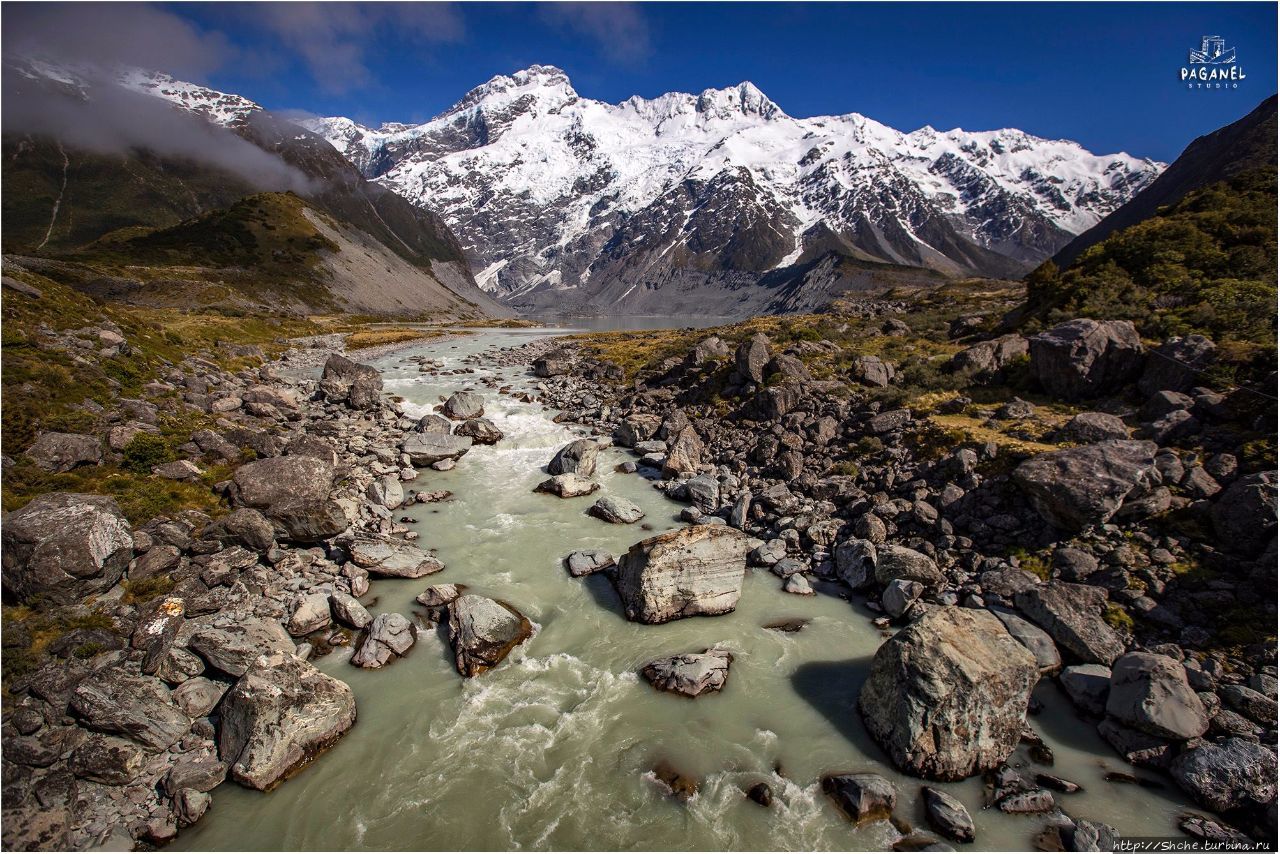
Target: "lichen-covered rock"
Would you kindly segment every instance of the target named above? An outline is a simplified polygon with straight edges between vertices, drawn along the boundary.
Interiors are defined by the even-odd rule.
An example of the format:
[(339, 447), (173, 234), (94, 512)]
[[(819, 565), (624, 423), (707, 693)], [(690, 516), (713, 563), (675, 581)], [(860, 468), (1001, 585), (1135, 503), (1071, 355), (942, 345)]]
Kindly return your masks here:
[(78, 434), (50, 432), (41, 434), (31, 446), (27, 448), (25, 454), (36, 466), (49, 473), (62, 473), (84, 465), (96, 465), (101, 462), (102, 456), (101, 442), (97, 437)]
[(102, 496), (68, 493), (49, 493), (35, 498), (19, 509), (5, 515), (0, 530), (3, 546), (3, 588), (21, 601), (39, 599), (58, 604), (77, 604), (86, 597), (109, 589), (118, 582), (133, 556), (132, 529), (113, 498)]
[(628, 619), (645, 623), (660, 623), (691, 616), (724, 614), (733, 611), (740, 596), (746, 565), (747, 536), (727, 526), (699, 525), (664, 533), (637, 543), (618, 562), (612, 577)]
[(253, 618), (229, 618), (196, 629), (187, 641), (187, 646), (213, 668), (231, 676), (242, 676), (260, 656), (278, 652), (293, 652), (295, 643), (283, 626), (278, 622)]
[(1013, 472), (1013, 479), (1028, 497), (1032, 505), (1046, 521), (1064, 530), (1073, 532), (1108, 522), (1121, 508), (1125, 501), (1142, 495), (1160, 483), (1160, 477), (1155, 465), (1156, 444), (1148, 441), (1110, 440), (1091, 445), (1064, 449), (1036, 456), (1021, 463)]
[(153, 752), (165, 750), (186, 734), (192, 722), (172, 700), (169, 690), (159, 679), (131, 673), (123, 669), (110, 669), (97, 672), (80, 682), (71, 697), (71, 707), (87, 728), (98, 732), (126, 737)]
[(333, 466), (314, 457), (289, 455), (253, 461), (238, 468), (232, 476), (239, 505), (262, 509), (289, 501), (304, 499), (327, 499), (333, 479)]
[(1220, 812), (1226, 812), (1233, 809), (1274, 803), (1277, 793), (1277, 761), (1275, 753), (1259, 743), (1232, 737), (1217, 743), (1205, 741), (1180, 754), (1173, 762), (1170, 771), (1179, 785), (1205, 807)]
[(222, 702), (218, 750), (221, 759), (230, 763), (230, 777), (240, 784), (259, 790), (268, 790), (328, 747), (348, 730), (356, 721), (356, 704), (354, 694), (346, 684), (325, 674), (290, 653), (277, 652), (261, 658), (237, 681)]
[(931, 609), (880, 647), (875, 656), (871, 672), (861, 690), (858, 705), (869, 731), (899, 768), (912, 775), (941, 780), (957, 780), (1002, 764), (1020, 740), (1031, 690), (1039, 676), (1036, 658), (1010, 635), (992, 614), (979, 610), (947, 607)]
[(474, 677), (498, 666), (512, 650), (532, 635), (532, 623), (514, 608), (505, 603), (474, 594), (463, 594), (449, 604), (449, 634), (454, 649), (456, 669), (465, 677)]
[(1277, 489), (1275, 472), (1261, 472), (1240, 478), (1234, 482), (1216, 498), (1210, 514), (1214, 529), (1221, 542), (1231, 551), (1252, 556), (1262, 551), (1275, 537), (1277, 526)]

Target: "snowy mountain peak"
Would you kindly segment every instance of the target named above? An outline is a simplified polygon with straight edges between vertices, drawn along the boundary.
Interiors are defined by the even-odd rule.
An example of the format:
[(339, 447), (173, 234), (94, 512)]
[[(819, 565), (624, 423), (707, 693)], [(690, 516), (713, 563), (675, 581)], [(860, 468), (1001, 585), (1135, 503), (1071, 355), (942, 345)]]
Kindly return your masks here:
[(726, 120), (743, 116), (754, 116), (766, 119), (777, 117), (786, 117), (782, 110), (751, 82), (745, 81), (736, 86), (723, 89), (706, 89), (698, 96), (697, 107), (698, 112), (712, 115), (717, 118)]
[(498, 75), (467, 93), (456, 105), (442, 115), (447, 116), (478, 107), (494, 110), (500, 110), (520, 101), (535, 103), (544, 110), (552, 110), (578, 99), (578, 93), (574, 90), (566, 73), (555, 66), (536, 64), (509, 75)]

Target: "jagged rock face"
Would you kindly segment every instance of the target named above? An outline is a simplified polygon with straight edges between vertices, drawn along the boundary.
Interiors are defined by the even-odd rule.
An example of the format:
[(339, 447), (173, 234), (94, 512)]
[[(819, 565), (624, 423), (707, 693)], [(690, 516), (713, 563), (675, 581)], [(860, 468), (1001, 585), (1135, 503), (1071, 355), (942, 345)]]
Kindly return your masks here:
[(1000, 765), (1019, 743), (1031, 690), (1039, 676), (1035, 657), (1006, 631), (998, 619), (986, 611), (950, 607), (933, 609), (885, 643), (876, 653), (870, 676), (860, 692), (858, 705), (869, 731), (899, 768), (912, 775), (941, 780), (957, 780)]
[(746, 565), (747, 538), (742, 533), (724, 526), (702, 525), (669, 532), (636, 543), (618, 562), (613, 578), (628, 619), (645, 623), (663, 623), (690, 616), (723, 614), (733, 611), (740, 596)]
[(850, 257), (956, 273), (1015, 274), (1051, 254), (1151, 183), (1163, 165), (1125, 155), (1094, 156), (1073, 143), (1039, 139), (1016, 130), (939, 132), (927, 127), (906, 135), (859, 115), (797, 119), (789, 116), (750, 83), (697, 95), (670, 93), (651, 100), (635, 97), (615, 106), (579, 97), (562, 70), (535, 65), (512, 75), (495, 77), (427, 124), (366, 128), (342, 117), (307, 120), (304, 126), (327, 139), (365, 174), (414, 202), (430, 201), (459, 236), (481, 286), (511, 305), (535, 309), (569, 306), (621, 313), (670, 306), (689, 293), (712, 294), (721, 313), (744, 313), (778, 296), (753, 287), (773, 271), (835, 251)]

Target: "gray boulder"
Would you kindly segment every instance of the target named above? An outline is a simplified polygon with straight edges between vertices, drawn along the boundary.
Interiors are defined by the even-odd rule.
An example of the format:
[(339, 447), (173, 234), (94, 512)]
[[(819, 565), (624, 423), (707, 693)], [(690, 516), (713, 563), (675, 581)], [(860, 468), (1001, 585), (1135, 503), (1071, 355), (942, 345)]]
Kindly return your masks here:
[(305, 595), (299, 598), (289, 619), (287, 628), (292, 636), (304, 636), (328, 627), (331, 623), (330, 603), (329, 596), (322, 592)]
[(885, 544), (876, 548), (875, 577), (878, 583), (886, 586), (894, 580), (913, 581), (918, 582), (926, 587), (934, 587), (945, 581), (945, 577), (933, 560), (926, 555), (904, 546)]
[(320, 391), (329, 402), (345, 404), (356, 409), (372, 409), (378, 407), (383, 384), (380, 373), (371, 366), (357, 363), (339, 354), (332, 354), (325, 363), (319, 387)]
[(603, 551), (594, 550), (590, 551), (576, 551), (568, 555), (565, 560), (566, 567), (572, 577), (580, 577), (594, 573), (601, 570), (609, 568), (615, 565), (615, 559), (613, 555)]
[(376, 479), (370, 483), (366, 491), (367, 498), (375, 504), (390, 509), (396, 509), (404, 503), (405, 496), (403, 487), (398, 477), (389, 474)]
[(1136, 378), (1143, 366), (1143, 346), (1135, 328), (1130, 321), (1100, 321), (1082, 318), (1069, 321), (1031, 338), (1029, 343), (1032, 368), (1043, 387), (1052, 395), (1071, 401), (1086, 399), (1112, 393)]
[(1127, 500), (1141, 496), (1160, 483), (1160, 477), (1155, 465), (1156, 444), (1146, 441), (1110, 440), (1097, 444), (1060, 450), (1036, 456), (1021, 463), (1013, 472), (1013, 479), (1043, 518), (1056, 527), (1073, 532), (1108, 522)]
[(1237, 808), (1273, 804), (1277, 795), (1277, 755), (1261, 744), (1232, 736), (1217, 743), (1204, 741), (1178, 755), (1169, 770), (1180, 786), (1206, 808), (1220, 812), (1226, 812)]
[(248, 463), (238, 468), (233, 475), (237, 504), (260, 509), (297, 500), (322, 500), (328, 498), (333, 479), (333, 466), (311, 456), (292, 456), (273, 457)]
[(429, 466), (444, 460), (458, 460), (469, 451), (473, 440), (469, 437), (437, 432), (413, 433), (405, 438), (401, 446), (401, 451), (409, 456), (411, 464), (418, 467)]
[(926, 818), (930, 826), (940, 834), (954, 841), (966, 843), (973, 842), (976, 834), (975, 825), (966, 807), (958, 799), (943, 791), (926, 785), (921, 790), (925, 806)]
[(512, 650), (532, 636), (532, 626), (528, 619), (509, 604), (474, 594), (463, 594), (449, 605), (449, 635), (455, 654), (455, 665), (460, 674), (469, 678), (479, 675), (498, 666)]
[(1275, 536), (1277, 525), (1277, 489), (1275, 472), (1262, 472), (1240, 478), (1218, 495), (1212, 507), (1210, 515), (1214, 530), (1223, 544), (1231, 551), (1251, 556), (1256, 555), (1263, 551)]
[(467, 585), (463, 584), (444, 584), (429, 587), (416, 597), (415, 601), (427, 607), (434, 608), (450, 604), (465, 592)]
[(835, 803), (841, 812), (855, 824), (889, 819), (897, 803), (896, 790), (891, 781), (881, 775), (873, 773), (852, 773), (848, 774), (824, 775), (821, 780), (821, 788)]
[(1106, 706), (1111, 684), (1111, 669), (1099, 664), (1086, 664), (1065, 667), (1059, 676), (1059, 682), (1074, 704), (1082, 710), (1092, 715), (1101, 716), (1106, 713)]
[(494, 445), (502, 439), (504, 435), (488, 418), (472, 418), (457, 427), (455, 434), (471, 438), (475, 444), (484, 445)]
[(877, 357), (868, 355), (855, 357), (849, 373), (856, 381), (865, 386), (881, 388), (886, 387), (893, 381), (895, 374), (893, 366)]
[(548, 472), (553, 475), (566, 474), (575, 474), (587, 479), (595, 472), (599, 446), (595, 441), (587, 439), (579, 439), (571, 442), (563, 447), (554, 455), (547, 468)]
[(870, 674), (859, 693), (858, 706), (869, 732), (903, 772), (932, 779), (958, 780), (1001, 764), (1019, 743), (1032, 688), (1039, 677), (1036, 659), (987, 611), (954, 607), (933, 608), (881, 646), (875, 655)]
[(629, 620), (647, 623), (662, 623), (691, 616), (724, 614), (733, 611), (740, 596), (746, 568), (747, 537), (735, 529), (721, 525), (698, 525), (664, 533), (637, 543), (620, 559), (612, 578)]
[(191, 720), (173, 701), (168, 688), (157, 678), (142, 676), (119, 668), (95, 672), (79, 683), (72, 695), (70, 707), (88, 729), (106, 734), (124, 736), (153, 752), (163, 751), (183, 737), (191, 727)]
[(886, 585), (881, 597), (881, 602), (885, 611), (890, 617), (897, 618), (902, 617), (921, 596), (924, 591), (924, 586), (917, 581), (895, 578)]
[(614, 430), (612, 436), (614, 444), (620, 447), (633, 448), (639, 443), (653, 439), (662, 423), (662, 419), (658, 416), (641, 414), (629, 416), (622, 420)]
[(1106, 591), (1097, 587), (1052, 581), (1020, 592), (1015, 597), (1016, 605), (1029, 619), (1047, 632), (1059, 646), (1083, 662), (1110, 666), (1125, 650), (1121, 639), (1101, 617), (1101, 613), (1106, 604)]
[(356, 630), (362, 630), (372, 622), (372, 617), (368, 611), (353, 595), (340, 591), (333, 591), (328, 598), (333, 618), (340, 624)]
[(1123, 420), (1116, 416), (1099, 412), (1083, 412), (1074, 416), (1061, 429), (1062, 438), (1082, 444), (1091, 444), (1114, 439), (1129, 439), (1129, 431)]
[(268, 551), (275, 543), (275, 529), (272, 523), (258, 510), (242, 507), (234, 510), (207, 526), (203, 534), (204, 538), (216, 540), (226, 545), (239, 545), (260, 552)]
[(695, 472), (701, 464), (704, 444), (692, 426), (684, 426), (676, 435), (670, 446), (663, 464), (663, 473), (666, 478), (678, 477), (690, 472)]
[(142, 749), (129, 740), (107, 736), (94, 735), (85, 740), (70, 756), (68, 768), (78, 778), (112, 786), (126, 785), (138, 777), (143, 770), (149, 757)]
[(441, 571), (445, 567), (440, 561), (408, 542), (391, 537), (364, 537), (353, 542), (349, 548), (352, 560), (358, 566), (368, 570), (370, 574), (381, 577), (402, 578), (418, 578)]
[(282, 539), (297, 543), (315, 543), (335, 537), (347, 530), (351, 524), (338, 501), (327, 498), (299, 498), (281, 501), (267, 509), (266, 515), (274, 525), (275, 534)]
[(972, 374), (978, 376), (997, 374), (1021, 358), (1026, 356), (1029, 351), (1027, 340), (1020, 335), (1010, 334), (994, 339), (979, 342), (955, 355), (950, 362), (953, 371)]
[(621, 524), (632, 524), (645, 516), (643, 510), (637, 505), (627, 499), (617, 496), (604, 496), (596, 501), (587, 511), (591, 515), (610, 523)]
[(1200, 699), (1188, 683), (1185, 671), (1180, 662), (1163, 655), (1141, 652), (1133, 652), (1118, 657), (1112, 666), (1112, 675), (1106, 707), (1107, 714), (1124, 724), (1159, 737), (1183, 740), (1200, 736), (1208, 729), (1209, 718)]
[(62, 473), (84, 465), (98, 465), (102, 459), (101, 441), (94, 436), (66, 433), (47, 432), (40, 435), (31, 446), (27, 448), (25, 454), (38, 468), (51, 473)]
[(351, 663), (359, 667), (370, 669), (381, 668), (397, 657), (405, 655), (413, 645), (416, 639), (415, 629), (409, 619), (398, 613), (387, 612), (377, 615), (371, 623), (362, 643), (351, 658)]
[(281, 652), (292, 653), (296, 646), (292, 638), (279, 622), (250, 618), (246, 619), (228, 619), (219, 623), (200, 626), (191, 635), (186, 645), (213, 668), (231, 676), (242, 676), (260, 656)]
[(56, 604), (77, 604), (89, 596), (104, 592), (117, 583), (133, 557), (133, 538), (131, 528), (114, 499), (104, 496), (69, 493), (47, 493), (32, 500), (21, 508), (5, 515), (0, 529), (3, 569), (2, 580), (4, 589), (21, 601), (41, 600)]
[(448, 419), (465, 421), (482, 417), (484, 413), (483, 399), (481, 395), (470, 392), (460, 391), (453, 394), (447, 399), (442, 408), (442, 412)]
[(600, 488), (600, 484), (574, 473), (556, 474), (539, 484), (534, 491), (545, 492), (564, 498), (580, 497), (594, 492)]
[(839, 544), (836, 548), (834, 556), (837, 577), (855, 591), (864, 590), (877, 580), (876, 572), (877, 550), (874, 543), (865, 539), (850, 539)]
[(257, 660), (228, 692), (222, 703), (218, 747), (220, 759), (230, 764), (230, 778), (243, 785), (258, 790), (268, 790), (323, 751), (344, 734), (356, 721), (356, 704), (354, 694), (346, 684), (325, 674), (290, 653), (276, 652)]
[(764, 369), (770, 358), (770, 341), (763, 333), (758, 333), (750, 339), (740, 344), (735, 353), (735, 365), (738, 373), (745, 381), (758, 384), (764, 382)]
[(1213, 361), (1216, 347), (1212, 341), (1200, 335), (1192, 335), (1184, 337), (1175, 337), (1156, 348), (1146, 362), (1146, 366), (1138, 383), (1139, 392), (1149, 396), (1161, 391), (1186, 392), (1195, 386), (1201, 384), (1200, 375)]
[(658, 659), (645, 664), (641, 674), (657, 689), (690, 697), (697, 697), (704, 693), (717, 692), (723, 688), (727, 680), (733, 657), (729, 650), (713, 647), (698, 654), (682, 654)]

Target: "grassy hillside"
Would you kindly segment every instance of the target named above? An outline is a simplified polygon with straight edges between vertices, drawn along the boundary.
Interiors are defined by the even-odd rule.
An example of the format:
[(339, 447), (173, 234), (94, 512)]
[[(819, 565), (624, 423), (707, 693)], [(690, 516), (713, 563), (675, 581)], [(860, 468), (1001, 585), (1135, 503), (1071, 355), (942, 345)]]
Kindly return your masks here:
[(1079, 316), (1132, 320), (1144, 336), (1155, 339), (1190, 333), (1203, 333), (1219, 343), (1232, 363), (1255, 372), (1275, 369), (1277, 230), (1277, 177), (1274, 167), (1250, 171), (1191, 193), (1152, 218), (1122, 230), (1084, 252), (1076, 262), (1061, 272), (1049, 261), (1027, 277), (1028, 297), (1023, 316), (1026, 325), (1033, 327)]

